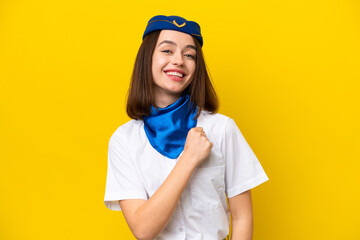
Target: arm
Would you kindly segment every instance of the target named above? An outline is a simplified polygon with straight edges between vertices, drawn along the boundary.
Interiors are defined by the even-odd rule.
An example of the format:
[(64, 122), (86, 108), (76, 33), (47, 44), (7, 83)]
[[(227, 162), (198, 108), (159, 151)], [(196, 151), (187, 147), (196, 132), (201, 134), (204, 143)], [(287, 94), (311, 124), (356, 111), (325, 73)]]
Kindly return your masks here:
[(208, 140), (203, 132), (201, 127), (197, 127), (190, 130), (188, 134), (184, 148), (184, 152), (169, 175), (158, 189), (149, 200), (132, 199), (120, 201), (120, 205), (126, 220), (132, 232), (136, 238), (144, 240), (148, 239), (152, 239), (160, 233), (166, 225), (170, 218), (196, 166), (208, 156), (212, 147), (212, 143)]
[(229, 199), (229, 204), (232, 221), (232, 229), (231, 240), (252, 240), (253, 234), (253, 213), (252, 204), (251, 191), (249, 190), (244, 192)]

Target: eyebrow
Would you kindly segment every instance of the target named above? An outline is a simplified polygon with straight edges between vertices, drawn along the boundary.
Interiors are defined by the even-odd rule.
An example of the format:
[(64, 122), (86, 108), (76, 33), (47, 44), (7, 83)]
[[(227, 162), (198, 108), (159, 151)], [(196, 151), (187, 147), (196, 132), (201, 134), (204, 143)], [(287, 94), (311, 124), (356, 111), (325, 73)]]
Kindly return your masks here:
[[(166, 40), (162, 41), (162, 42), (158, 44), (158, 48), (161, 44), (167, 44), (165, 43), (176, 46), (178, 45), (174, 42), (169, 40)], [(190, 45), (186, 45), (185, 48), (189, 48), (195, 50), (196, 52), (196, 47), (194, 45), (188, 44)]]

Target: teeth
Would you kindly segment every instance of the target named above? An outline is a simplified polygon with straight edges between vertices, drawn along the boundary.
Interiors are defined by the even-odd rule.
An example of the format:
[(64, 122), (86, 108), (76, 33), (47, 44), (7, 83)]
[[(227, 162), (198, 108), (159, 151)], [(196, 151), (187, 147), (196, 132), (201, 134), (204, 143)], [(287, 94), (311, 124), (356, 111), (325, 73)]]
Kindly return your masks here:
[(166, 72), (167, 75), (171, 75), (180, 77), (181, 79), (183, 76), (184, 75), (178, 72)]

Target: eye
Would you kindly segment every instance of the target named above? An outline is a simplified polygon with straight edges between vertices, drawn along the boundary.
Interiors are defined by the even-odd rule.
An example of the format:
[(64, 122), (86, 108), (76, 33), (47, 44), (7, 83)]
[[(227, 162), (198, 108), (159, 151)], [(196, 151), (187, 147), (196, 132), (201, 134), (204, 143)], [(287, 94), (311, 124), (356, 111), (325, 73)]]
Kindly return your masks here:
[(195, 59), (196, 57), (193, 55), (189, 54), (185, 54), (185, 56), (191, 58), (191, 59)]
[(166, 53), (171, 53), (171, 50), (162, 50), (164, 51), (160, 51)]

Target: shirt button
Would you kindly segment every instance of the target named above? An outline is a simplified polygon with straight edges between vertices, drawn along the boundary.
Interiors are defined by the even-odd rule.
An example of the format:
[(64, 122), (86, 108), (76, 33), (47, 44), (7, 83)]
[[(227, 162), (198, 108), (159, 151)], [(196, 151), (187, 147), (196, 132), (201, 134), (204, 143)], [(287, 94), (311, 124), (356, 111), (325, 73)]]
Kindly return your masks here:
[(179, 230), (181, 232), (183, 232), (183, 228), (180, 227)]

